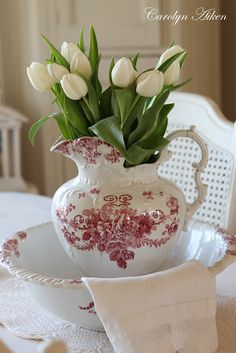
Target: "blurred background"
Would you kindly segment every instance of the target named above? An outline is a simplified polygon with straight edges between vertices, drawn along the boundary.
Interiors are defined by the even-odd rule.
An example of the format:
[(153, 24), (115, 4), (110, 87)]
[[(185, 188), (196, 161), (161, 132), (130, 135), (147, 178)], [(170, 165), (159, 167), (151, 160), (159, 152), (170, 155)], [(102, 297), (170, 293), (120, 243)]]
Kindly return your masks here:
[[(37, 137), (35, 147), (31, 146), (28, 140), (28, 130), (32, 123), (44, 115), (55, 110), (51, 103), (52, 98), (50, 94), (36, 92), (29, 83), (26, 73), (26, 68), (32, 61), (43, 62), (49, 55), (49, 51), (40, 34), (44, 33), (59, 49), (63, 41), (77, 41), (82, 25), (87, 36), (90, 23), (94, 25), (98, 38), (100, 49), (103, 54), (100, 75), (104, 86), (108, 82), (107, 69), (112, 56), (118, 57), (138, 52), (142, 53), (139, 68), (140, 70), (154, 66), (160, 54), (173, 40), (188, 51), (188, 57), (183, 72), (183, 78), (193, 77), (192, 81), (184, 87), (184, 91), (205, 95), (213, 99), (218, 105), (228, 119), (232, 121), (236, 121), (236, 106), (235, 102), (236, 80), (236, 0), (228, 0), (109, 0), (0, 0), (0, 103), (8, 105), (16, 109), (28, 118), (28, 122), (24, 124), (21, 133), (23, 178), (35, 184), (41, 194), (52, 195), (63, 182), (75, 175), (75, 169), (72, 163), (58, 155), (49, 152), (51, 144), (55, 141), (59, 134), (56, 124), (49, 122), (43, 127)], [(168, 14), (172, 15), (176, 13), (182, 17), (177, 24), (170, 20), (149, 21), (145, 12), (146, 7), (152, 7), (158, 10), (158, 14)], [(191, 16), (197, 19), (196, 10), (200, 7), (207, 9), (213, 9), (215, 15), (222, 15), (215, 19), (204, 19), (192, 20)]]

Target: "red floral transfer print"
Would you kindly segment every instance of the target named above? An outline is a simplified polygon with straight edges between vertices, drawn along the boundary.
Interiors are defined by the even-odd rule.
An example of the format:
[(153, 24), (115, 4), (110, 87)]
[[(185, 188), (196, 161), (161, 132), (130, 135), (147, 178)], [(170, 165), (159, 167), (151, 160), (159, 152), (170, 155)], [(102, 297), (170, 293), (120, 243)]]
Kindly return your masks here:
[[(98, 164), (98, 158), (102, 156), (107, 161), (110, 163), (120, 163), (122, 156), (118, 150), (108, 143), (98, 138), (87, 137), (83, 137), (73, 141), (68, 140), (61, 143), (56, 147), (55, 146), (55, 151), (59, 152), (65, 155), (69, 155), (74, 152), (82, 156), (87, 164), (94, 165)], [(105, 150), (103, 149), (105, 145)]]
[(179, 208), (178, 199), (175, 197), (171, 195), (169, 196), (171, 196), (169, 200), (168, 200), (166, 204), (168, 208), (170, 208), (172, 216), (174, 214), (178, 214), (179, 210)]
[(95, 187), (95, 188), (92, 189), (88, 192), (91, 194), (99, 194), (100, 192), (100, 190), (99, 189)]
[(94, 302), (91, 302), (87, 305), (89, 306), (79, 306), (80, 310), (82, 310), (86, 311), (90, 314), (94, 314), (95, 316), (96, 312), (93, 308), (94, 308)]
[(115, 163), (120, 162), (121, 158), (122, 157), (120, 153), (117, 149), (113, 148), (112, 148), (111, 152), (106, 154), (105, 153), (105, 158), (106, 160), (112, 162), (110, 163)]
[(65, 155), (70, 155), (70, 148), (69, 148), (71, 143), (73, 142), (68, 140), (66, 141), (65, 141), (58, 146), (56, 147), (56, 151), (57, 151)]
[(154, 199), (153, 194), (153, 192), (151, 191), (145, 191), (144, 193), (143, 191), (143, 196), (147, 198), (148, 199)]
[(16, 238), (7, 240), (2, 244), (0, 254), (0, 261), (4, 263), (9, 263), (9, 259), (12, 254), (13, 254), (17, 257), (21, 256), (20, 255), (19, 248), (19, 241), (23, 240), (27, 238), (27, 233), (22, 231), (21, 231), (17, 233), (16, 233), (15, 237)]
[[(146, 212), (139, 214), (137, 210), (130, 207), (130, 202), (133, 196), (128, 195), (108, 195), (104, 197), (105, 204), (100, 208), (85, 209), (82, 213), (74, 216), (70, 215), (75, 208), (71, 203), (68, 207), (57, 209), (56, 213), (61, 225), (61, 230), (66, 240), (74, 247), (82, 251), (89, 251), (95, 249), (108, 254), (111, 261), (115, 261), (119, 267), (125, 269), (127, 266), (127, 262), (133, 260), (135, 256), (134, 250), (143, 246), (154, 247), (159, 247), (169, 241), (177, 232), (179, 225), (179, 217), (178, 219), (179, 206), (172, 194), (166, 203), (169, 210), (169, 214), (164, 214), (162, 210), (158, 210)], [(157, 230), (159, 224), (165, 227), (159, 239), (151, 239), (152, 233)]]
[(72, 146), (72, 150), (75, 152), (81, 153), (86, 162), (90, 164), (96, 164), (97, 162), (97, 158), (101, 156), (103, 154), (102, 153), (98, 151), (98, 146), (99, 146), (104, 143), (103, 142), (102, 140), (89, 138), (80, 138), (82, 139), (75, 140)]
[(78, 193), (78, 197), (79, 199), (84, 198), (86, 197), (86, 193), (84, 192), (80, 192), (82, 193)]
[(236, 236), (234, 235), (233, 235), (226, 230), (221, 228), (220, 227), (217, 231), (218, 234), (225, 240), (228, 245), (227, 249), (226, 254), (236, 256)]
[(104, 201), (105, 201), (107, 206), (118, 207), (128, 206), (130, 205), (130, 201), (134, 198), (131, 195), (127, 194), (123, 194), (119, 196), (119, 197), (115, 195), (107, 195), (104, 197)]
[(21, 232), (17, 232), (16, 234), (19, 239), (22, 240), (27, 238), (27, 233), (23, 231), (19, 231)]
[(77, 279), (76, 279), (69, 280), (69, 283), (72, 284), (81, 284), (82, 282), (82, 281)]

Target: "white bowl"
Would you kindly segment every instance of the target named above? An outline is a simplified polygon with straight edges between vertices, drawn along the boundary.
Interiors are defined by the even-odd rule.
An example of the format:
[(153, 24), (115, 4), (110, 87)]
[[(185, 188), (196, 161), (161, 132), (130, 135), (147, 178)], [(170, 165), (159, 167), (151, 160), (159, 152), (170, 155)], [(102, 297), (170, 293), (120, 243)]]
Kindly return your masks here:
[[(63, 319), (86, 328), (103, 331), (103, 326), (95, 311), (93, 301), (91, 296), (85, 285), (80, 280), (83, 274), (79, 271), (77, 266), (72, 262), (63, 249), (54, 229), (52, 222), (41, 224), (17, 233), (3, 243), (0, 249), (0, 259), (7, 267), (10, 273), (15, 275), (21, 278), (34, 298), (50, 312)], [(235, 237), (223, 231), (213, 231), (209, 226), (209, 231), (206, 227), (203, 229), (193, 230), (189, 232), (182, 232), (179, 244), (168, 261), (164, 264), (163, 269), (173, 267), (187, 260), (194, 259), (198, 259), (207, 267), (212, 266), (212, 272), (215, 273), (220, 271), (230, 263), (236, 260), (236, 252)]]

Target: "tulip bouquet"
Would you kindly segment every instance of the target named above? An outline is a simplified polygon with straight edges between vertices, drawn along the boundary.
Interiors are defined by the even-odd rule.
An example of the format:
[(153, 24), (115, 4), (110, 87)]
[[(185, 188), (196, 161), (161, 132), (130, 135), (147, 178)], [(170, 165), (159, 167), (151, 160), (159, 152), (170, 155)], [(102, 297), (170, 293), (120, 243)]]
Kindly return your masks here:
[(112, 57), (109, 72), (110, 86), (103, 91), (98, 75), (101, 56), (99, 52), (95, 31), (91, 26), (90, 31), (90, 44), (88, 54), (86, 54), (84, 40), (83, 29), (80, 34), (80, 38), (77, 44), (64, 42), (59, 52), (48, 39), (44, 37), (51, 51), (51, 55), (47, 62), (47, 66), (34, 62), (26, 69), (29, 79), (34, 88), (40, 91), (51, 90), (55, 98), (54, 102), (59, 106), (60, 111), (43, 117), (32, 126), (29, 133), (30, 142), (34, 143), (35, 135), (44, 122), (51, 118), (55, 119), (61, 132), (62, 137), (67, 140), (73, 140), (83, 136), (97, 136), (117, 148), (125, 158), (125, 166), (132, 166), (144, 163), (154, 162), (158, 157), (158, 152), (168, 144), (168, 140), (164, 137), (168, 121), (167, 116), (175, 104), (165, 104), (170, 92), (185, 84), (188, 80), (176, 85), (176, 82), (179, 78), (181, 68), (186, 56), (186, 51), (178, 45), (171, 45), (161, 56), (156, 66), (141, 73), (137, 71), (138, 54), (130, 58), (123, 57), (116, 62)]

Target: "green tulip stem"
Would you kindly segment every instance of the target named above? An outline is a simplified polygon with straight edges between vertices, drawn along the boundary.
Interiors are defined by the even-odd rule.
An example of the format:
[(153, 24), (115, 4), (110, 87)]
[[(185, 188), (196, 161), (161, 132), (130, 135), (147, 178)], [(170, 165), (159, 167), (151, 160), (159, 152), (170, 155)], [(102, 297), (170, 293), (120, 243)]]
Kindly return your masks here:
[(82, 100), (81, 98), (80, 103), (87, 118), (91, 125), (92, 125), (96, 122), (95, 121), (92, 110), (91, 109), (88, 99), (86, 97), (82, 97)]
[(137, 95), (134, 100), (129, 110), (127, 115), (129, 116), (132, 112), (138, 102), (140, 101), (141, 97), (142, 96)]
[(121, 128), (125, 133), (125, 129), (127, 129), (127, 124), (130, 127), (132, 125), (133, 121), (130, 121), (129, 117), (133, 111), (136, 105), (137, 105), (141, 98), (141, 96), (137, 95), (134, 100), (129, 109), (126, 115), (127, 117), (128, 118), (124, 119), (124, 123), (121, 127)]
[(60, 92), (59, 91), (57, 85), (53, 85), (55, 86), (51, 87), (51, 90), (55, 98), (56, 103), (63, 113), (64, 118), (65, 120), (65, 124), (69, 138), (72, 140), (76, 138), (75, 132), (74, 131), (67, 118), (62, 105), (60, 102), (60, 100), (58, 98)]

